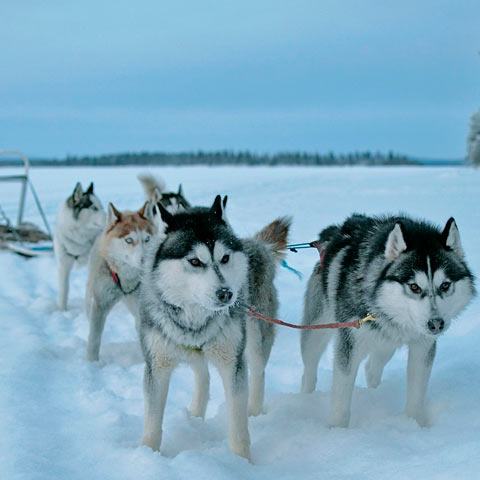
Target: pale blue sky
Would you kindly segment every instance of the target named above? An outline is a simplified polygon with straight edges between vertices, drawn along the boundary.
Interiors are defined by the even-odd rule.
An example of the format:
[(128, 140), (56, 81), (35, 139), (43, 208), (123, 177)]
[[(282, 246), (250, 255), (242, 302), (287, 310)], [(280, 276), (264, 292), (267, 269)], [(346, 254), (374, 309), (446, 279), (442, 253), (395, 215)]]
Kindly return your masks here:
[(480, 105), (480, 1), (407, 0), (403, 1), (305, 1), (160, 1), (34, 1), (18, 0), (0, 4), (2, 23), (0, 31), (0, 148), (19, 148), (34, 156), (56, 156), (149, 150), (248, 149), (261, 153), (291, 150), (348, 152), (354, 150), (389, 150), (427, 158), (463, 158), (469, 117)]

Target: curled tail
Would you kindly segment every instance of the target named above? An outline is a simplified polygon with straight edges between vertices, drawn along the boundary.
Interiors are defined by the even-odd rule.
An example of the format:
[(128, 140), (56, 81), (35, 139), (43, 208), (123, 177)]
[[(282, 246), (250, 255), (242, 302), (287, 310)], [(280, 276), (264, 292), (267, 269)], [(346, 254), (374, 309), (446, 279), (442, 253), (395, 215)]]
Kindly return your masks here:
[(292, 220), (288, 215), (277, 219), (272, 222), (254, 235), (254, 239), (261, 241), (269, 245), (272, 252), (279, 261), (283, 259), (285, 255), (286, 248), (288, 241), (288, 235)]
[(147, 200), (153, 201), (155, 203), (160, 199), (162, 195), (165, 191), (165, 184), (163, 180), (150, 174), (141, 174), (137, 176), (137, 177), (144, 189)]

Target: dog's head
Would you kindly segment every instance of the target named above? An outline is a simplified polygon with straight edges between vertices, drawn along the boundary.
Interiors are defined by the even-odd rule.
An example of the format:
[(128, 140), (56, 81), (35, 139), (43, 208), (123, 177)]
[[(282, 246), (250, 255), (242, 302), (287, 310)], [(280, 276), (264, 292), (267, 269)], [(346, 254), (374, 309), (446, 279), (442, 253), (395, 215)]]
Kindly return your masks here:
[(107, 214), (107, 219), (105, 232), (104, 251), (104, 256), (117, 266), (126, 265), (131, 268), (140, 270), (144, 261), (150, 242), (154, 233), (154, 226), (146, 211), (147, 201), (140, 210), (134, 212), (126, 211), (121, 212), (117, 210), (113, 204), (109, 203)]
[(166, 226), (166, 238), (157, 250), (153, 267), (155, 271), (154, 277), (165, 301), (180, 307), (198, 305), (209, 310), (218, 311), (229, 307), (234, 304), (247, 279), (248, 260), (243, 250), (241, 241), (236, 237), (226, 221), (225, 212), (227, 197), (222, 200), (218, 195), (210, 208), (197, 207), (173, 215), (161, 205), (159, 206), (161, 217)]
[(103, 229), (105, 222), (105, 213), (101, 202), (94, 192), (94, 188), (93, 181), (85, 192), (83, 190), (79, 181), (76, 185), (72, 194), (67, 200), (67, 206), (71, 209), (73, 219), (87, 228), (96, 229)]
[(377, 301), (380, 309), (402, 328), (426, 335), (437, 336), (448, 329), (452, 319), (460, 313), (472, 298), (474, 294), (473, 277), (465, 262), (458, 229), (454, 219), (450, 217), (442, 232), (434, 226), (421, 222), (399, 220), (388, 234), (384, 250), (385, 262), (382, 275), (377, 284)]

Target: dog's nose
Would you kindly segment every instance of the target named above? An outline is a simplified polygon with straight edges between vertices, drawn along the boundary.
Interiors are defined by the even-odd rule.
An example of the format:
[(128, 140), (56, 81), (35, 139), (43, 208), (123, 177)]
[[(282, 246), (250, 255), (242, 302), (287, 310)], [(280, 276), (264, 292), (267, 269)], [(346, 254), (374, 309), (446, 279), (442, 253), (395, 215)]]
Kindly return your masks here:
[(223, 303), (227, 303), (231, 300), (233, 296), (233, 292), (230, 289), (226, 288), (221, 288), (216, 291), (216, 295), (218, 300)]
[(430, 320), (427, 322), (428, 329), (431, 331), (430, 332), (435, 334), (439, 333), (444, 330), (445, 323), (443, 319), (439, 318), (435, 318)]

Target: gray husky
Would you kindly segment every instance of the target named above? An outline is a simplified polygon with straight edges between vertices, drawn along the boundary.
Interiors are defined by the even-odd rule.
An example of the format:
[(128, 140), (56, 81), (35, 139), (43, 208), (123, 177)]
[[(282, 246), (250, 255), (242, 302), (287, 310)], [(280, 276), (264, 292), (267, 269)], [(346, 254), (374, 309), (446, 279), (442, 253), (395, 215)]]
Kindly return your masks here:
[(56, 221), (54, 235), (54, 247), (56, 258), (59, 290), (58, 303), (58, 308), (63, 311), (67, 308), (69, 285), (69, 277), (73, 264), (84, 265), (86, 264), (92, 247), (97, 237), (103, 229), (105, 221), (105, 215), (102, 204), (94, 192), (93, 182), (84, 193), (81, 183), (77, 183), (73, 192), (61, 206)]
[(321, 232), (320, 237), (326, 248), (323, 260), (316, 265), (308, 284), (305, 299), (303, 323), (307, 325), (349, 321), (365, 317), (369, 312), (377, 315), (377, 321), (366, 323), (357, 330), (352, 328), (336, 330), (303, 331), (301, 337), (301, 349), (304, 366), (302, 392), (312, 392), (316, 386), (318, 362), (331, 337), (335, 334), (334, 363), (330, 420), (330, 426), (347, 427), (349, 423), (352, 392), (360, 361), (369, 355), (365, 367), (368, 387), (378, 387), (384, 367), (401, 345), (408, 344), (407, 391), (406, 413), (421, 425), (428, 423), (425, 413), (424, 401), (436, 349), (437, 338), (449, 328), (452, 319), (462, 311), (474, 295), (473, 277), (465, 261), (458, 230), (453, 218), (449, 219), (443, 231), (430, 223), (413, 220), (405, 216), (393, 217), (372, 217), (353, 215), (340, 226), (332, 226)]
[[(145, 416), (143, 443), (155, 450), (160, 449), (163, 417), (170, 377), (176, 366), (182, 362), (190, 363), (195, 375), (195, 390), (190, 410), (192, 415), (204, 418), (209, 392), (209, 377), (207, 361), (211, 361), (217, 368), (222, 378), (226, 396), (229, 421), (229, 441), (232, 452), (245, 457), (249, 456), (249, 436), (247, 422), (247, 403), (251, 414), (259, 414), (262, 408), (264, 387), (264, 372), (273, 342), (274, 332), (272, 326), (253, 319), (247, 319), (247, 306), (253, 304), (268, 315), (275, 315), (278, 306), (276, 292), (273, 283), (276, 261), (285, 247), (290, 219), (282, 218), (275, 221), (252, 238), (242, 240), (235, 236), (225, 217), (226, 196), (223, 201), (217, 196), (211, 208), (197, 207), (172, 215), (163, 206), (159, 206), (162, 218), (166, 225), (166, 239), (161, 241), (146, 264), (140, 295), (140, 339), (146, 363), (144, 378)], [(248, 399), (247, 372), (244, 356), (245, 352), (250, 366), (251, 384), (250, 396)]]

